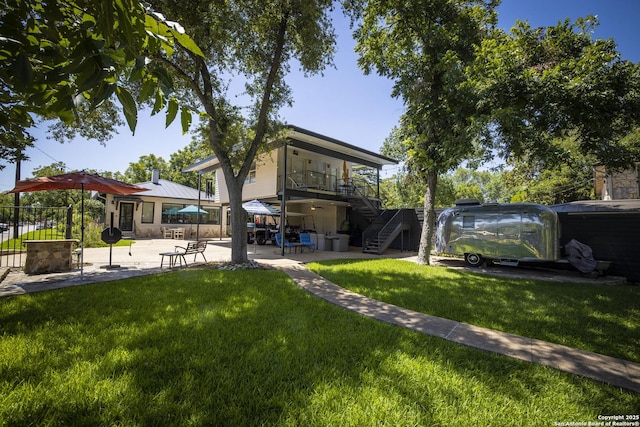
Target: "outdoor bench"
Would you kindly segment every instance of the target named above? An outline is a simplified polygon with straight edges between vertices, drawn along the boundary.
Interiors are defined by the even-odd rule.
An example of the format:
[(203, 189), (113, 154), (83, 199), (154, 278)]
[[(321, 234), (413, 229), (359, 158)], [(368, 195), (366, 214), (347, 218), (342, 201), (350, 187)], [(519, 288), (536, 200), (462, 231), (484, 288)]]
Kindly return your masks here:
[(184, 260), (185, 267), (187, 264), (185, 256), (194, 254), (194, 263), (196, 259), (198, 254), (201, 254), (206, 264), (207, 261), (204, 252), (207, 245), (207, 241), (199, 241), (197, 242), (188, 242), (186, 247), (176, 245), (173, 252), (169, 252), (159, 253), (162, 257), (161, 262), (161, 268), (162, 268), (165, 256), (169, 258), (169, 264), (170, 268), (175, 267), (177, 261), (179, 261), (181, 267)]

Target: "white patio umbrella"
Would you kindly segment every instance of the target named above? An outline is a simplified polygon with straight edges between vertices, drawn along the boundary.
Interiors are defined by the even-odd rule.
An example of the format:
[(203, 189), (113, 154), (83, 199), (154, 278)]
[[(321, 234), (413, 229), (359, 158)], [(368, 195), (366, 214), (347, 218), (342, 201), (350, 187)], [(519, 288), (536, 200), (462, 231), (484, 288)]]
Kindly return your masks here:
[[(281, 211), (271, 206), (256, 199), (243, 203), (243, 209), (248, 213), (256, 215), (279, 215)], [(254, 239), (254, 253), (257, 253), (257, 249), (256, 245), (257, 239)]]
[(248, 213), (260, 215), (279, 215), (281, 211), (277, 209), (256, 199), (243, 203), (242, 208)]

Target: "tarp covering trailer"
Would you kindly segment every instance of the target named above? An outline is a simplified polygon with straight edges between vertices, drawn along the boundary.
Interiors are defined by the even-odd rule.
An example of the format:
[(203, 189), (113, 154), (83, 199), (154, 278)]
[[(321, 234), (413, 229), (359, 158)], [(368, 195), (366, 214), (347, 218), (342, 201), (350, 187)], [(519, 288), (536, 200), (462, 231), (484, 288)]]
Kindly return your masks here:
[(456, 206), (444, 210), (438, 217), (435, 236), (435, 253), (440, 254), (463, 255), (467, 264), (471, 266), (480, 266), (487, 260), (500, 262), (501, 264), (516, 265), (520, 262), (541, 261), (556, 261), (560, 259), (559, 241), (560, 237), (560, 228), (557, 214), (547, 206), (530, 203), (504, 204), (480, 204), (476, 199), (456, 201)]

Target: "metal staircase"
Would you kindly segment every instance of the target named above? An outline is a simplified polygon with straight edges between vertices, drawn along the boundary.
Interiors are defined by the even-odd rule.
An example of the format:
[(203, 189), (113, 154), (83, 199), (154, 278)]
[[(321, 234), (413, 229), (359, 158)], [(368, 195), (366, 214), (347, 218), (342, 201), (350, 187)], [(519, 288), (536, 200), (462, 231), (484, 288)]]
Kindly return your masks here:
[(370, 199), (362, 188), (351, 183), (344, 186), (347, 190), (342, 193), (353, 209), (357, 211), (362, 216), (372, 222), (381, 214), (381, 210), (379, 207), (380, 201), (376, 199)]
[(352, 181), (341, 186), (341, 193), (349, 203), (354, 211), (357, 211), (359, 215), (369, 221), (370, 224), (362, 234), (362, 242), (363, 252), (367, 253), (382, 254), (394, 241), (402, 232), (411, 229), (411, 221), (415, 216), (414, 209), (385, 210), (381, 209), (379, 200), (367, 197), (367, 189), (355, 184)]
[(356, 196), (352, 196), (347, 199), (353, 210), (355, 210), (363, 217), (367, 219), (371, 222), (375, 220), (380, 215), (381, 211), (374, 204), (370, 199), (363, 197)]
[(410, 226), (409, 209), (400, 209), (398, 210), (391, 210), (383, 211), (375, 220), (370, 227), (365, 230), (363, 234), (363, 252), (367, 253), (382, 254), (401, 233), (405, 230), (409, 230)]

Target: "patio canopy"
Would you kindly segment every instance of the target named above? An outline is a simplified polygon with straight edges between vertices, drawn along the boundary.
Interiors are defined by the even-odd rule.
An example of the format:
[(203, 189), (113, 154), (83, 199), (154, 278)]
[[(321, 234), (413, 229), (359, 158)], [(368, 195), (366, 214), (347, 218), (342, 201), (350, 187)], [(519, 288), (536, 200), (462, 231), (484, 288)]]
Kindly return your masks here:
[(178, 214), (179, 210), (178, 208), (174, 207), (171, 208), (166, 210), (162, 212), (163, 214), (168, 215), (174, 215)]
[(197, 214), (195, 213), (205, 214), (208, 212), (204, 209), (200, 209), (196, 206), (194, 205), (190, 205), (186, 207), (177, 211), (177, 213), (186, 214)]
[(280, 215), (280, 210), (276, 209), (271, 206), (260, 201), (258, 199), (243, 203), (243, 207), (246, 212), (251, 214), (258, 215)]

